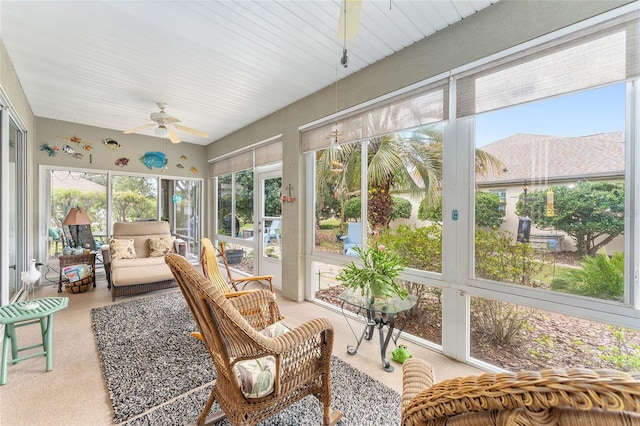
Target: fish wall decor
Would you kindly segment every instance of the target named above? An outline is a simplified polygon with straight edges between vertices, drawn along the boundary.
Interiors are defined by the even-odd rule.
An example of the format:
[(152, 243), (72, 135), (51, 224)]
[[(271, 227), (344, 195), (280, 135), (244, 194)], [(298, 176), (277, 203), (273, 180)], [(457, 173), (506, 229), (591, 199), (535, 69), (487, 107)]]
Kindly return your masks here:
[(123, 157), (122, 157), (118, 159), (113, 163), (117, 166), (123, 167), (127, 166), (129, 161), (130, 161), (129, 158)]
[(48, 156), (55, 156), (57, 153), (59, 149), (59, 147), (55, 145), (42, 144), (40, 150), (43, 151), (47, 152)]
[(104, 145), (111, 149), (118, 149), (122, 146), (115, 140), (110, 138), (108, 138), (103, 141)]
[(164, 169), (166, 166), (168, 161), (165, 154), (161, 152), (155, 152), (151, 151), (147, 152), (141, 157), (139, 159), (148, 169), (157, 168)]

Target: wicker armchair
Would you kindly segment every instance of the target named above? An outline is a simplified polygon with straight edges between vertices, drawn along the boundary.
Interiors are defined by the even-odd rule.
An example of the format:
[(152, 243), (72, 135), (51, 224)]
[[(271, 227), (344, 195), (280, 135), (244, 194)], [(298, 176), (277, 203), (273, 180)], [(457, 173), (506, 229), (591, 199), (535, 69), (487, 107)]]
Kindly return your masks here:
[(224, 246), (221, 242), (221, 256), (226, 268), (229, 281), (231, 288), (227, 283), (221, 274), (217, 260), (217, 256), (214, 246), (209, 238), (203, 238), (200, 240), (202, 249), (201, 254), (201, 264), (204, 275), (208, 277), (218, 288), (222, 293), (228, 293), (232, 296), (232, 289), (238, 292), (238, 284), (243, 284), (243, 291), (253, 291), (244, 289), (249, 282), (257, 282), (262, 283), (263, 281), (267, 283), (271, 292), (275, 294), (275, 289), (272, 283), (273, 275), (257, 276), (234, 278), (231, 274), (224, 252)]
[[(308, 395), (315, 395), (324, 406), (322, 425), (335, 425), (343, 415), (340, 411), (331, 412), (330, 363), (334, 335), (332, 325), (324, 318), (312, 319), (277, 337), (267, 337), (256, 330), (276, 321), (279, 317), (274, 295), (266, 290), (259, 290), (229, 299), (191, 266), (184, 258), (174, 254), (169, 254), (164, 258), (171, 269), (188, 304), (211, 356), (217, 373), (217, 377), (209, 398), (198, 420), (197, 425), (211, 424), (227, 417), (231, 425), (255, 425)], [(273, 375), (275, 379), (273, 391), (259, 398), (247, 397), (237, 376), (236, 366), (239, 362), (271, 356), (276, 360)], [(214, 401), (218, 402), (222, 410), (209, 417), (207, 415)]]
[(404, 362), (403, 368), (402, 425), (469, 425), (516, 425), (520, 426), (567, 425), (608, 425), (640, 425), (640, 374), (629, 374), (613, 370), (592, 370), (575, 368), (567, 370), (544, 370), (540, 372), (530, 372), (487, 374), (446, 380), (434, 385), (434, 376), (431, 366), (423, 360), (413, 358)]

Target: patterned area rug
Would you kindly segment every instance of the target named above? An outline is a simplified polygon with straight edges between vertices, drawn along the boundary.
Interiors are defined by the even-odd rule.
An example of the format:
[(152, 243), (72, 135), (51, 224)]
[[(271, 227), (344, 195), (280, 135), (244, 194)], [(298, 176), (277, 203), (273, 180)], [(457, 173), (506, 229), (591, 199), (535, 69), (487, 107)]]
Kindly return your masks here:
[[(212, 362), (203, 344), (189, 335), (196, 327), (181, 293), (175, 291), (138, 300), (118, 303), (93, 309), (91, 313), (95, 337), (114, 412), (114, 420), (117, 424), (136, 425), (180, 425), (195, 421), (206, 401), (216, 375)], [(332, 408), (341, 410), (344, 415), (339, 425), (396, 425), (400, 423), (400, 395), (393, 390), (334, 356), (332, 360)], [(313, 396), (309, 396), (261, 424), (266, 425), (316, 425), (321, 423), (322, 406)], [(219, 425), (229, 425), (225, 419)], [(212, 412), (219, 408), (215, 403)]]

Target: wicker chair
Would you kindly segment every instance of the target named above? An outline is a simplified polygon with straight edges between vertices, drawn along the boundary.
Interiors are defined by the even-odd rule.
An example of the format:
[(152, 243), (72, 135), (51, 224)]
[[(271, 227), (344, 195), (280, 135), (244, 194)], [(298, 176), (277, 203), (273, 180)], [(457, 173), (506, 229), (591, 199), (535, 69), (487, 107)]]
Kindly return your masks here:
[[(343, 415), (339, 410), (331, 412), (330, 363), (334, 335), (332, 325), (324, 318), (312, 319), (277, 337), (267, 337), (256, 330), (278, 320), (279, 314), (273, 293), (266, 290), (259, 290), (228, 299), (206, 278), (197, 272), (184, 258), (174, 254), (169, 254), (164, 258), (172, 271), (186, 300), (211, 356), (217, 373), (217, 377), (208, 400), (197, 422), (198, 425), (211, 424), (227, 417), (231, 425), (255, 425), (308, 395), (314, 395), (324, 405), (322, 425), (335, 425)], [(274, 391), (259, 398), (250, 398), (245, 396), (235, 370), (236, 365), (244, 360), (261, 358), (267, 356), (275, 357)], [(222, 410), (206, 417), (214, 401), (218, 402)]]
[(219, 289), (223, 293), (231, 293), (230, 283), (235, 292), (239, 291), (238, 284), (242, 284), (243, 291), (247, 284), (251, 282), (268, 283), (270, 291), (275, 294), (275, 289), (272, 282), (273, 275), (258, 276), (254, 276), (238, 278), (234, 278), (231, 273), (224, 252), (224, 243), (220, 244), (221, 252), (221, 256), (226, 268), (229, 282), (229, 285), (223, 278), (219, 269), (216, 252), (214, 246), (209, 238), (203, 238), (200, 240), (202, 249), (201, 254), (201, 264), (203, 272)]
[(530, 372), (487, 374), (446, 380), (434, 385), (434, 375), (431, 366), (423, 360), (413, 358), (404, 362), (403, 368), (402, 425), (442, 425), (516, 425), (521, 426), (566, 425), (585, 426), (640, 425), (640, 374), (629, 374), (613, 370), (592, 370), (575, 368), (566, 370), (544, 370), (540, 372)]

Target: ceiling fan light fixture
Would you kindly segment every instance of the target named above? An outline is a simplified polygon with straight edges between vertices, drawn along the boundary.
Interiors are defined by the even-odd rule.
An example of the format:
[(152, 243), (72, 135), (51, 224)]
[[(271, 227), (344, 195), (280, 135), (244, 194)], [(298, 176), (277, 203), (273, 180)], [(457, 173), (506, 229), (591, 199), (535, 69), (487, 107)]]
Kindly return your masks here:
[(167, 138), (168, 136), (168, 129), (163, 125), (159, 125), (155, 130), (155, 135), (161, 138)]

